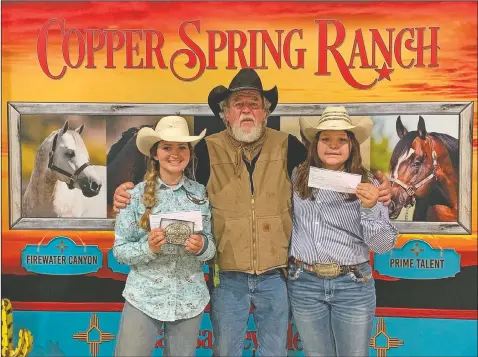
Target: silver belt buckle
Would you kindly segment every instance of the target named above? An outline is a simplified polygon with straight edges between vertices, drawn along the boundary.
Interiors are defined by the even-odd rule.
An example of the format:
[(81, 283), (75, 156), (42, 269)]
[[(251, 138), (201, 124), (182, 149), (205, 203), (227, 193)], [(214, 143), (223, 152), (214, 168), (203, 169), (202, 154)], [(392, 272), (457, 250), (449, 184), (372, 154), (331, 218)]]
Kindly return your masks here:
[(165, 234), (166, 242), (170, 244), (184, 245), (186, 241), (192, 233), (191, 229), (187, 224), (181, 223), (173, 223), (168, 225), (165, 229)]
[(332, 279), (338, 277), (340, 274), (340, 267), (341, 266), (336, 263), (316, 263), (312, 266), (314, 267), (314, 271), (316, 275), (322, 278)]

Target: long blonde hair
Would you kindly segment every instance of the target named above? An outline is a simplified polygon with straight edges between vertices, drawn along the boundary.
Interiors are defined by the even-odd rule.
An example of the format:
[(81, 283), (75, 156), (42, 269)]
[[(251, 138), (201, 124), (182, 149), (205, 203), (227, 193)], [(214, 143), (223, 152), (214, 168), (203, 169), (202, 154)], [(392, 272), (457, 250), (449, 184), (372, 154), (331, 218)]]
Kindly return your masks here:
[[(158, 203), (156, 200), (156, 189), (157, 179), (159, 176), (159, 161), (153, 158), (156, 154), (159, 143), (158, 141), (150, 148), (150, 159), (148, 163), (148, 167), (144, 177), (145, 186), (142, 200), (146, 210), (139, 220), (139, 226), (145, 230), (150, 232), (150, 223), (149, 218), (153, 207)], [(185, 176), (193, 180), (195, 179), (196, 158), (192, 146), (188, 142), (188, 147), (190, 151), (190, 161), (184, 171)]]

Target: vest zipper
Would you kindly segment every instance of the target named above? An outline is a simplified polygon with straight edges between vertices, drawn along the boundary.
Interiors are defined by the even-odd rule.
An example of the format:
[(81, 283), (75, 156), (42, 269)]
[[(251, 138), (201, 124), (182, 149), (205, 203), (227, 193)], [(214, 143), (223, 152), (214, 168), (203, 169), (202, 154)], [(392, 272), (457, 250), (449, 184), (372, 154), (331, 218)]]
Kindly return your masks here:
[(252, 200), (251, 198), (252, 204), (252, 236), (253, 242), (252, 246), (253, 252), (253, 269), (256, 270), (256, 232), (255, 213), (255, 209), (254, 194), (252, 194)]

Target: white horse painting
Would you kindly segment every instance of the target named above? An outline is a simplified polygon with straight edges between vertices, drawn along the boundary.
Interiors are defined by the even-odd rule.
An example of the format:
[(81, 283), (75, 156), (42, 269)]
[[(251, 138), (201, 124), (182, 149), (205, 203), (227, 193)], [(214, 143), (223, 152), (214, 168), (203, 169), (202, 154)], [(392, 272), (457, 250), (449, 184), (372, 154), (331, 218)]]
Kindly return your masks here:
[(69, 129), (67, 121), (62, 128), (53, 132), (43, 141), (37, 151), (31, 177), (23, 197), (22, 206), (22, 217), (75, 217), (106, 218), (107, 203), (106, 198), (106, 166), (89, 165), (89, 155), (81, 135), (84, 125), (74, 130)]

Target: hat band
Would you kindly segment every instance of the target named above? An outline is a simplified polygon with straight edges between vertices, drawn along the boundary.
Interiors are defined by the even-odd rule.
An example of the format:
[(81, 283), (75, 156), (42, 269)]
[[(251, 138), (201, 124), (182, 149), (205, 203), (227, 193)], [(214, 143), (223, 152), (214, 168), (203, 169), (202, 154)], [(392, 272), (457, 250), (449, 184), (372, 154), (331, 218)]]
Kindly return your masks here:
[(353, 125), (353, 124), (349, 116), (341, 112), (328, 112), (330, 113), (323, 114), (320, 119), (319, 124), (327, 121), (334, 120), (341, 120), (345, 121), (351, 125)]
[(236, 92), (244, 90), (253, 90), (261, 92), (263, 92), (263, 89), (259, 87), (253, 86), (240, 86), (242, 87), (237, 87), (229, 89), (230, 92)]
[(157, 135), (161, 137), (170, 137), (174, 136), (177, 137), (177, 136), (181, 137), (190, 136), (189, 132), (190, 131), (179, 128), (167, 128), (163, 129), (156, 131)]

